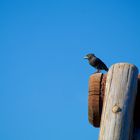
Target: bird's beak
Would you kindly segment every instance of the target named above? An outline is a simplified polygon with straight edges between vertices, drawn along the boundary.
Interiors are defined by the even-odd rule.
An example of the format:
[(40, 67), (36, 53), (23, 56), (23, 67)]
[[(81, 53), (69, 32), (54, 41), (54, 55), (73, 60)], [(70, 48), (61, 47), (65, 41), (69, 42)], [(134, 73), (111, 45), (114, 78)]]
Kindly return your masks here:
[(88, 59), (87, 55), (86, 57), (85, 55), (84, 59)]

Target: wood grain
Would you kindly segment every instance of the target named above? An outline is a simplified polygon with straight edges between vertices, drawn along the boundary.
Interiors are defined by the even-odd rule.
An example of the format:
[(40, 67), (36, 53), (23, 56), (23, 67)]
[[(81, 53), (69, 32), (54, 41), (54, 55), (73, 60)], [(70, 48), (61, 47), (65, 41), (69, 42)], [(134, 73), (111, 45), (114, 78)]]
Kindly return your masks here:
[[(108, 73), (106, 84), (105, 94), (102, 114), (101, 121), (100, 129), (99, 140), (132, 140), (132, 133), (133, 127), (132, 129), (133, 123), (133, 114), (135, 101), (137, 90), (137, 83), (138, 69), (133, 65), (125, 63), (120, 63), (113, 65), (110, 69)], [(112, 111), (113, 109), (117, 111)]]
[(91, 124), (95, 127), (99, 127), (100, 125), (100, 120), (101, 116), (102, 108), (101, 104), (102, 100), (100, 96), (101, 92), (100, 93), (101, 87), (102, 73), (98, 73), (91, 75), (89, 81), (89, 88), (88, 103), (88, 119)]

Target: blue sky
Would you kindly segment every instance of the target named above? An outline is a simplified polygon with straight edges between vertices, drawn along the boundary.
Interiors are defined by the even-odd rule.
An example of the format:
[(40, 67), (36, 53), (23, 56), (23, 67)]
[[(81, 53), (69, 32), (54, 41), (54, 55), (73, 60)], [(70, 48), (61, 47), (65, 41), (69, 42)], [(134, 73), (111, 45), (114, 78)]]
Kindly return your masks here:
[(92, 127), (88, 122), (87, 102), (88, 96), (88, 80), (90, 75), (95, 71), (83, 58), (89, 52), (95, 53), (99, 57), (110, 67), (112, 64), (120, 62), (127, 62), (135, 64), (138, 67), (140, 67), (139, 57), (140, 47), (140, 1), (111, 0), (105, 1), (85, 0), (48, 0), (44, 1), (40, 0), (26, 0), (22, 1), (16, 0), (0, 0), (0, 62), (1, 66), (0, 71), (0, 134), (0, 140), (75, 140), (94, 140), (98, 139), (99, 130)]

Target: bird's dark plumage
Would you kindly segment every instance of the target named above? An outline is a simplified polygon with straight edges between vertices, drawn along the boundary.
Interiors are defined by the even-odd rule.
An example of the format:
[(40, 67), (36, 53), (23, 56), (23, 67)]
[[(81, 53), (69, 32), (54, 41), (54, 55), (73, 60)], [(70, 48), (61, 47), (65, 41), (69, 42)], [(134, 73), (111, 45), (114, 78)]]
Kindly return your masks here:
[(97, 72), (101, 72), (99, 71), (102, 70), (108, 71), (108, 67), (103, 63), (105, 62), (103, 62), (93, 54), (88, 54), (83, 58), (88, 59), (90, 65), (97, 69)]

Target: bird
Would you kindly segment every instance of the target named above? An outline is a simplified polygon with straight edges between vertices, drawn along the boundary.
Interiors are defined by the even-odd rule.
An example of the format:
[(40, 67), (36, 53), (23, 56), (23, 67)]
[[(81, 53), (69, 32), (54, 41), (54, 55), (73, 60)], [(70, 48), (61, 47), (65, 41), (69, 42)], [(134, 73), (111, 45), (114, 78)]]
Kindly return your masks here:
[(108, 67), (106, 66), (104, 62), (94, 55), (95, 54), (89, 53), (91, 54), (88, 54), (83, 58), (88, 59), (90, 65), (97, 69), (98, 70), (94, 73), (98, 73), (102, 70), (108, 71)]

